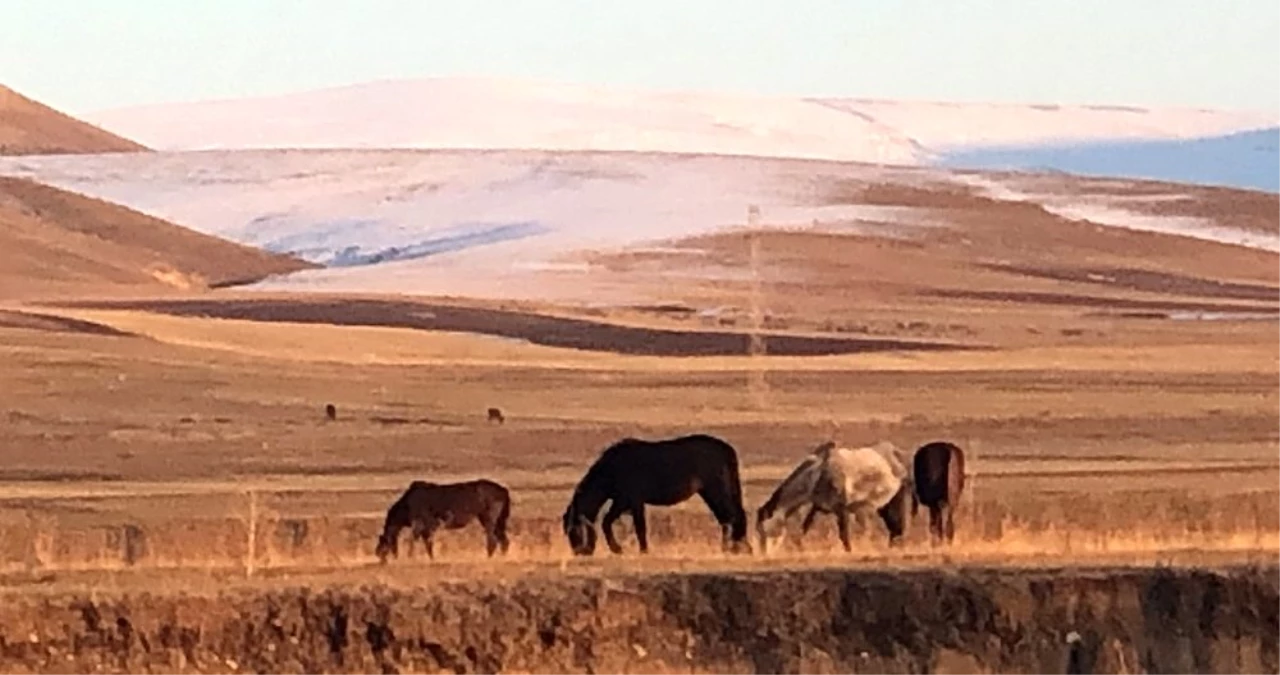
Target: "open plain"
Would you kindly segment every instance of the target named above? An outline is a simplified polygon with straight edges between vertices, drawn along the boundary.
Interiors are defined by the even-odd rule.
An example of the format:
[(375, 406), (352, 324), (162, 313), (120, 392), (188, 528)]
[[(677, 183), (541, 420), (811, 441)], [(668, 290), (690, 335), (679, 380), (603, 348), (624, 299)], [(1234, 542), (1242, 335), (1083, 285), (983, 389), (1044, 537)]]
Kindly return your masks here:
[[(1276, 670), (1275, 558), (1280, 552), (1280, 335), (1280, 262), (1274, 249), (1094, 221), (983, 191), (973, 180), (936, 185), (830, 183), (824, 198), (844, 205), (920, 209), (933, 225), (907, 233), (831, 222), (709, 233), (662, 242), (662, 247), (580, 251), (567, 257), (590, 272), (540, 271), (545, 297), (437, 297), (210, 288), (190, 279), (248, 280), (307, 265), (277, 257), (170, 257), (207, 267), (178, 284), (140, 272), (119, 282), (69, 273), (44, 281), (22, 270), (0, 270), (0, 551), (0, 591), (10, 598), (0, 624), (0, 660), (6, 670), (173, 668), (179, 670), (647, 670), (1054, 670), (1070, 650), (1062, 638), (1074, 629), (1105, 669)], [(750, 514), (803, 455), (828, 437), (846, 444), (957, 442), (970, 456), (955, 545), (930, 547), (921, 516), (911, 524), (905, 546), (889, 549), (877, 522), (868, 522), (851, 555), (839, 550), (831, 522), (768, 557), (722, 555), (715, 523), (698, 501), (650, 512), (652, 553), (640, 558), (623, 519), (627, 556), (573, 559), (558, 520), (577, 479), (603, 447), (626, 436), (653, 438), (695, 432), (717, 434), (738, 448)], [(498, 479), (513, 492), (512, 549), (507, 559), (485, 559), (478, 529), (443, 533), (435, 563), (409, 556), (378, 566), (372, 550), (386, 508), (411, 480)], [(1037, 187), (1059, 197), (1120, 193), (1158, 218), (1205, 221), (1270, 242), (1280, 236), (1275, 194), (1039, 175)], [(1221, 611), (1235, 631), (1229, 645), (1201, 626), (1188, 643), (1160, 642), (1205, 612)], [(956, 603), (924, 618), (902, 619), (894, 608), (936, 597)], [(572, 303), (557, 288), (626, 298), (626, 302)], [(601, 611), (601, 592), (631, 603), (625, 611)], [(764, 354), (749, 355), (752, 331), (761, 334)], [(82, 222), (106, 205), (77, 205)]]
[[(0, 670), (7, 672), (844, 672), (986, 674), (1279, 673), (1276, 560), (1280, 560), (1280, 350), (1280, 197), (1268, 193), (1141, 181), (659, 152), (325, 150), (152, 152), (0, 89), (1, 151), (23, 154), (0, 163)], [(723, 554), (715, 521), (698, 501), (649, 510), (651, 552), (638, 556), (628, 520), (619, 523), (626, 556), (571, 557), (560, 522), (574, 485), (602, 449), (622, 437), (656, 438), (695, 432), (715, 434), (737, 447), (750, 515), (807, 452), (829, 438), (845, 444), (957, 442), (969, 456), (954, 545), (932, 547), (917, 516), (902, 547), (888, 547), (878, 521), (865, 522), (850, 554), (839, 548), (831, 521), (769, 553)], [(411, 550), (381, 566), (373, 552), (387, 506), (413, 480), (458, 480), (485, 476), (512, 488), (511, 552), (489, 561), (478, 528), (440, 534), (434, 562)], [(753, 203), (764, 209), (747, 227), (728, 227)], [(760, 139), (733, 131), (734, 148)]]

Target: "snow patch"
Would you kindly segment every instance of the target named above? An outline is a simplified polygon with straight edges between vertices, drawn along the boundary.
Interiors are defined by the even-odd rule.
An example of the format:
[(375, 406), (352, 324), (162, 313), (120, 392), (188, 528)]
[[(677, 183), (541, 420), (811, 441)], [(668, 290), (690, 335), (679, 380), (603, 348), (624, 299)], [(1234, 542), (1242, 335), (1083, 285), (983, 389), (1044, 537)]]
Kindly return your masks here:
[(1049, 193), (1032, 193), (1015, 188), (1007, 181), (970, 173), (955, 175), (956, 182), (975, 188), (983, 195), (1003, 201), (1034, 203), (1050, 213), (1069, 220), (1093, 222), (1097, 224), (1135, 230), (1175, 235), (1280, 253), (1280, 237), (1241, 229), (1219, 226), (1210, 219), (1147, 215), (1124, 208), (1125, 203), (1134, 201), (1133, 196), (1117, 195), (1065, 195)]
[(1188, 139), (1276, 125), (1274, 114), (1177, 109), (893, 101), (840, 98), (805, 98), (698, 91), (658, 91), (491, 78), (438, 78), (376, 82), (269, 97), (140, 106), (84, 114), (87, 121), (155, 148), (169, 150), (313, 148), (383, 148), (522, 149), (675, 152), (823, 159), (909, 165), (929, 164), (940, 154), (965, 148), (1101, 140)]

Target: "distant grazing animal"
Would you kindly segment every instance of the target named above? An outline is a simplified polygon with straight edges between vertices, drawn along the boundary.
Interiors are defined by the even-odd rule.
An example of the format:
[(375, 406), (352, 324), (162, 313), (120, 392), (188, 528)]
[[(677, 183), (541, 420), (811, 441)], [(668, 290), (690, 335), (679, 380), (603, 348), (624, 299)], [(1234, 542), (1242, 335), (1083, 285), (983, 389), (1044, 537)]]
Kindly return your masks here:
[(915, 486), (912, 496), (912, 517), (916, 515), (919, 505), (923, 504), (929, 509), (930, 529), (933, 540), (945, 540), (948, 544), (954, 539), (954, 511), (963, 491), (965, 482), (965, 459), (962, 449), (949, 442), (935, 441), (922, 446), (914, 454), (913, 469)]
[(487, 413), (487, 418), (489, 422), (493, 422), (502, 425), (505, 420), (503, 413), (499, 408), (493, 407), (489, 407)]
[(388, 510), (383, 531), (377, 543), (376, 554), (385, 563), (388, 556), (398, 557), (398, 541), (401, 530), (412, 527), (412, 536), (422, 540), (430, 558), (434, 559), (433, 536), (438, 529), (459, 529), (477, 520), (485, 530), (487, 553), (491, 558), (499, 547), (505, 555), (509, 546), (507, 527), (511, 505), (509, 491), (504, 486), (489, 480), (483, 479), (450, 484), (439, 484), (422, 481), (413, 481), (405, 492)]
[(802, 526), (802, 534), (807, 534), (819, 512), (836, 515), (840, 540), (845, 550), (850, 551), (849, 516), (874, 511), (879, 515), (889, 533), (890, 544), (897, 544), (905, 529), (905, 495), (910, 489), (910, 478), (904, 464), (894, 460), (900, 455), (891, 444), (851, 449), (839, 447), (832, 441), (819, 446), (784, 479), (757, 512), (757, 532), (762, 552), (767, 552), (770, 543), (780, 543), (788, 519), (807, 505), (809, 509)]
[(337, 413), (336, 406), (330, 403), (325, 405), (325, 413), (327, 417), (330, 421), (336, 420)]
[(592, 555), (596, 545), (596, 518), (606, 502), (612, 502), (601, 524), (609, 549), (616, 554), (623, 552), (612, 529), (615, 521), (626, 512), (631, 514), (641, 554), (648, 551), (645, 505), (668, 506), (684, 502), (696, 494), (702, 498), (722, 527), (722, 547), (735, 552), (749, 551), (746, 514), (743, 506), (737, 452), (730, 444), (713, 436), (698, 434), (656, 441), (626, 438), (605, 449), (577, 485), (562, 518), (563, 528), (575, 555)]

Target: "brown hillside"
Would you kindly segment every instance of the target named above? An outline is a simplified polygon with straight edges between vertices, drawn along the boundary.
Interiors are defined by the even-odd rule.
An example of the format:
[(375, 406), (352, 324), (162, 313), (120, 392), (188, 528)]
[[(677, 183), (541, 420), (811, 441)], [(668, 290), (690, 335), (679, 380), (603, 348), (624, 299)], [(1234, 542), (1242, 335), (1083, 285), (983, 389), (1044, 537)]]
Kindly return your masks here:
[(24, 297), (109, 292), (132, 288), (152, 291), (170, 288), (193, 289), (251, 281), (268, 275), (309, 268), (310, 264), (294, 258), (269, 253), (206, 235), (116, 205), (18, 178), (0, 177), (0, 274), (0, 298), (10, 299)]
[(141, 145), (69, 116), (0, 85), (0, 155), (53, 154), (81, 154), (140, 151), (148, 149)]

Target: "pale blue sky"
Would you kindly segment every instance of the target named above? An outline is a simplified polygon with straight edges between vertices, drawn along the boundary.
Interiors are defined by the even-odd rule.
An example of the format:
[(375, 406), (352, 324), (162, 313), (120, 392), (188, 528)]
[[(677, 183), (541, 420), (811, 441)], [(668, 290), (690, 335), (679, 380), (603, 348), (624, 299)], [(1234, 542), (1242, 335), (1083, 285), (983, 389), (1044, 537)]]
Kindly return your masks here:
[(490, 75), (657, 88), (700, 88), (785, 94), (941, 100), (1189, 106), (1280, 111), (1280, 2), (1269, 0), (559, 0), (0, 0), (0, 82), (72, 114), (133, 104), (272, 94), (373, 80), (458, 75)]

